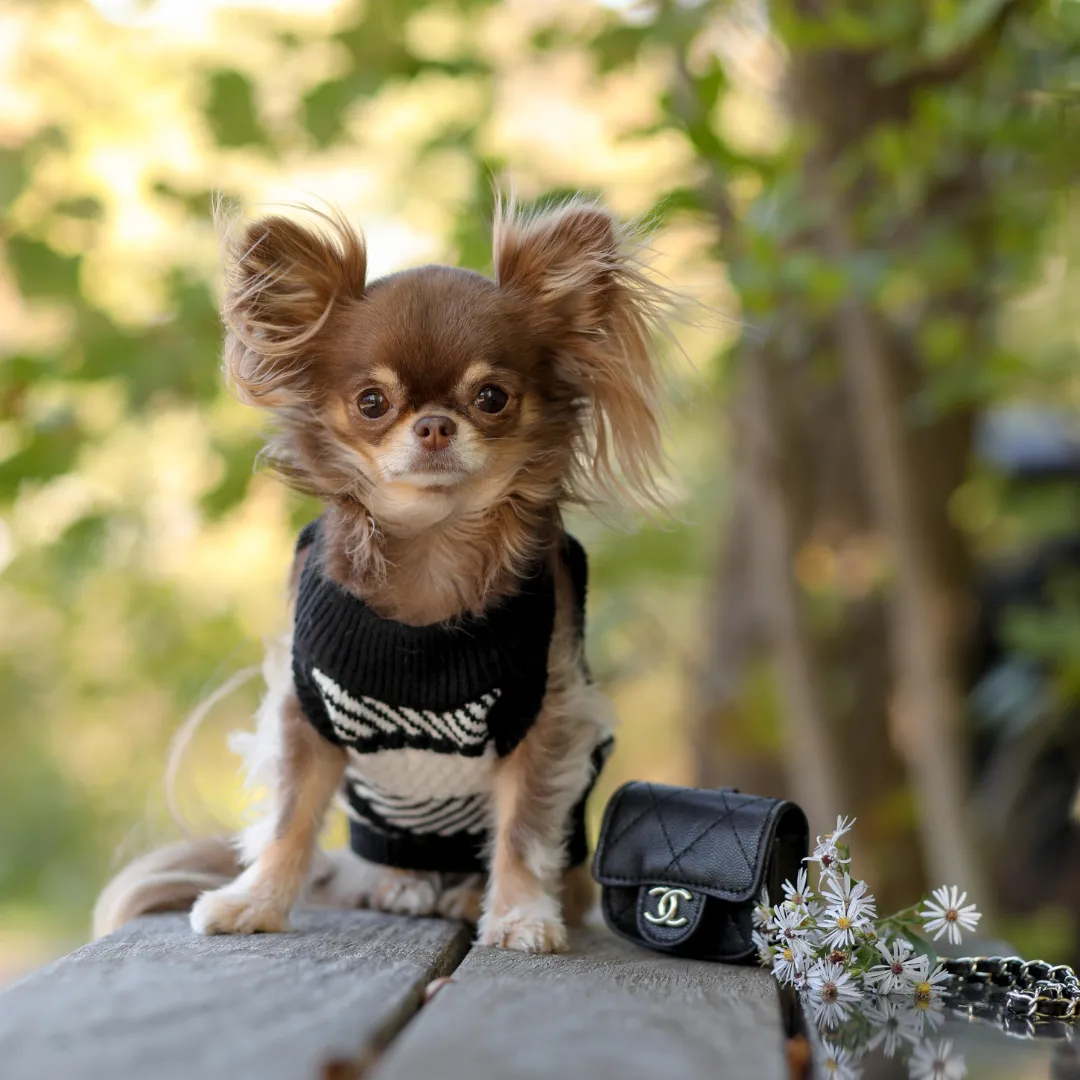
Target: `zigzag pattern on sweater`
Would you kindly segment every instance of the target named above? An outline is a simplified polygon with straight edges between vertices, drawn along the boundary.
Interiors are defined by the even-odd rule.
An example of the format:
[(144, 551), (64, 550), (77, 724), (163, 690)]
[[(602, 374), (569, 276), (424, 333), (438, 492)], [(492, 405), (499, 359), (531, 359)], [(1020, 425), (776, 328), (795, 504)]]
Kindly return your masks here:
[(316, 666), (310, 671), (317, 686), (328, 717), (343, 744), (361, 748), (365, 740), (384, 745), (386, 736), (404, 736), (405, 745), (468, 753), (471, 747), (481, 751), (490, 736), (487, 721), (488, 713), (501, 695), (501, 689), (495, 688), (457, 709), (441, 712), (390, 705), (367, 696), (354, 697)]

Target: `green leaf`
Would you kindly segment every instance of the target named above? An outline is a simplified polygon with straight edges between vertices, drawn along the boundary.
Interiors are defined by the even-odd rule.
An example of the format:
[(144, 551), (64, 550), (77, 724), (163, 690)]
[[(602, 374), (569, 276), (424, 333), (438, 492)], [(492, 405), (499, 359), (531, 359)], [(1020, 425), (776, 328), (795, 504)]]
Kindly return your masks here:
[(188, 217), (205, 220), (209, 220), (216, 197), (220, 195), (227, 204), (237, 198), (236, 193), (203, 189), (186, 191), (176, 187), (166, 181), (156, 181), (151, 188), (154, 194), (174, 202), (180, 206)]
[(87, 196), (58, 201), (54, 207), (55, 212), (70, 217), (86, 220), (100, 220), (104, 214), (104, 208), (98, 199)]
[(673, 188), (663, 194), (643, 216), (644, 221), (654, 227), (660, 227), (666, 224), (672, 219), (684, 213), (699, 213), (704, 209), (701, 192), (697, 188), (687, 187)]
[(258, 115), (254, 87), (250, 79), (243, 73), (232, 69), (221, 69), (212, 73), (208, 81), (208, 93), (204, 112), (216, 142), (222, 147), (231, 148), (252, 145), (266, 147), (270, 141)]
[(601, 75), (629, 65), (635, 61), (642, 47), (649, 39), (650, 28), (646, 26), (631, 26), (620, 23), (599, 32), (590, 43), (590, 52)]
[(26, 183), (29, 173), (25, 148), (15, 149), (1, 148), (0, 153), (0, 206), (8, 206), (22, 191)]
[(919, 935), (913, 932), (909, 929), (905, 929), (903, 935), (911, 944), (917, 954), (925, 953), (929, 959), (932, 969), (939, 959), (939, 955), (933, 945), (928, 941)]
[(64, 255), (56, 251), (44, 241), (17, 234), (8, 239), (6, 246), (7, 259), (23, 295), (29, 297), (71, 297), (77, 294), (81, 257)]
[(43, 482), (68, 472), (73, 468), (81, 449), (84, 434), (71, 413), (64, 410), (58, 410), (42, 419), (30, 434), (30, 440), (24, 448), (0, 464), (0, 500), (9, 501), (14, 498), (22, 484), (27, 481)]
[(218, 448), (224, 463), (224, 473), (220, 482), (216, 487), (205, 493), (200, 502), (203, 511), (211, 520), (222, 517), (242, 501), (246, 494), (254, 471), (254, 464), (265, 440), (254, 436), (237, 444)]
[(319, 147), (327, 147), (339, 138), (344, 129), (344, 116), (348, 107), (362, 93), (358, 80), (346, 78), (329, 80), (318, 84), (302, 98), (302, 124)]
[(992, 23), (1009, 0), (938, 0), (929, 7), (934, 14), (928, 21), (923, 32), (921, 43), (921, 52), (926, 59), (938, 62), (962, 50)]

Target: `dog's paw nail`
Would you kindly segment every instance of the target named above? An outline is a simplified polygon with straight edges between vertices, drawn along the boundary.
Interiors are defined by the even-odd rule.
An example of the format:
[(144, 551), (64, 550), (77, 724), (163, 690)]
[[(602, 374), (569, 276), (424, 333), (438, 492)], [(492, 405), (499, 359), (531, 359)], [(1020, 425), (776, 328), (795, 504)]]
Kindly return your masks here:
[(565, 927), (561, 921), (518, 912), (512, 911), (503, 916), (490, 919), (482, 929), (480, 936), (480, 944), (529, 953), (560, 953), (568, 951), (568, 942)]
[(264, 932), (283, 932), (290, 929), (287, 914), (253, 897), (240, 893), (230, 893), (227, 888), (203, 894), (193, 907), (190, 918), (191, 926), (195, 932), (203, 935), (226, 934), (250, 934)]

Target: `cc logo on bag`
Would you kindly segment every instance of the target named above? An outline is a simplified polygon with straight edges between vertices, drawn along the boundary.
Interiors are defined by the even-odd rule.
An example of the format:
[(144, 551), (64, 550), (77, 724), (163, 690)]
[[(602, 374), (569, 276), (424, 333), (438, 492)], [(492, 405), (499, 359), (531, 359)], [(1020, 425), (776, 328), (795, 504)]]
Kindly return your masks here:
[(693, 901), (693, 897), (690, 892), (682, 888), (669, 888), (662, 886), (658, 886), (651, 889), (648, 895), (659, 897), (656, 915), (646, 911), (643, 916), (651, 923), (675, 928), (683, 926), (688, 922), (688, 918), (679, 916), (678, 911), (679, 900)]

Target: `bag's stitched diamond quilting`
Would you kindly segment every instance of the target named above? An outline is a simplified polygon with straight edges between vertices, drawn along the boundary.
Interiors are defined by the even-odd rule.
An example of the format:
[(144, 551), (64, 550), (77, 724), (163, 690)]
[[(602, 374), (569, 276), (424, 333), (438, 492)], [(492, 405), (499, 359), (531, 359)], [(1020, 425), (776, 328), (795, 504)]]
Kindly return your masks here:
[(648, 851), (650, 855), (644, 875), (662, 880), (673, 878), (707, 886), (716, 883), (719, 871), (725, 891), (737, 893), (751, 888), (756, 880), (760, 841), (767, 815), (757, 804), (773, 801), (721, 790), (708, 792), (709, 802), (718, 803), (710, 817), (704, 820), (694, 816), (692, 828), (688, 828), (686, 807), (674, 797), (677, 792), (663, 786), (658, 793), (654, 785), (642, 783), (639, 789), (644, 798), (627, 800), (618, 809), (622, 811), (610, 825), (610, 834), (606, 844), (605, 872), (619, 873), (623, 868), (609, 864), (620, 861), (618, 851)]

